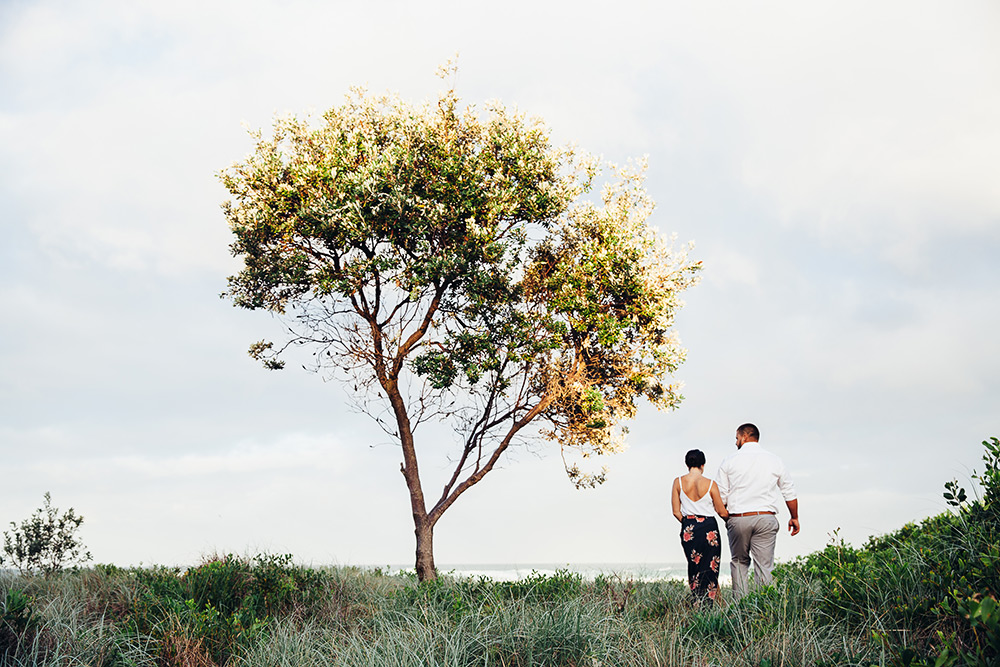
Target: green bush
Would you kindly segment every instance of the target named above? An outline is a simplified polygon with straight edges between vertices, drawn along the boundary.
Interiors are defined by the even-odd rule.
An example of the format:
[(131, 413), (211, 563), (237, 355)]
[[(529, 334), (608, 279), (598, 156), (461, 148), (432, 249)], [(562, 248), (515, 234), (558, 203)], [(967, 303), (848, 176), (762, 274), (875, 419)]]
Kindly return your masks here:
[(181, 572), (176, 568), (138, 569), (134, 574), (138, 590), (128, 605), (123, 625), (133, 637), (148, 635), (157, 639), (166, 658), (173, 659), (194, 654), (207, 656), (220, 665), (227, 663), (232, 656), (266, 635), (270, 620), (278, 616), (303, 616), (331, 592), (330, 580), (314, 569), (293, 567), (290, 555), (258, 555), (250, 559), (229, 555), (211, 558), (199, 566)]
[(44, 495), (44, 505), (19, 525), (10, 522), (12, 530), (4, 532), (4, 550), (13, 564), (22, 574), (38, 570), (48, 576), (73, 563), (82, 564), (92, 559), (75, 533), (83, 522), (83, 517), (75, 514), (72, 507), (60, 517), (57, 508), (51, 507), (51, 496), (47, 491)]
[(30, 635), (35, 625), (35, 621), (31, 607), (31, 598), (21, 590), (10, 589), (3, 598), (3, 612), (0, 618), (0, 658), (16, 650), (19, 642), (26, 638), (30, 639)]
[(832, 618), (844, 620), (857, 631), (868, 630), (892, 651), (897, 664), (919, 666), (987, 665), (1000, 663), (1000, 634), (994, 621), (994, 603), (1000, 591), (1000, 440), (993, 438), (983, 442), (985, 471), (973, 476), (981, 485), (981, 496), (973, 501), (955, 480), (945, 484), (944, 498), (955, 510), (901, 528), (889, 535), (871, 538), (859, 549), (838, 540), (824, 549), (777, 569), (777, 577), (795, 573), (812, 578), (821, 585), (823, 610)]

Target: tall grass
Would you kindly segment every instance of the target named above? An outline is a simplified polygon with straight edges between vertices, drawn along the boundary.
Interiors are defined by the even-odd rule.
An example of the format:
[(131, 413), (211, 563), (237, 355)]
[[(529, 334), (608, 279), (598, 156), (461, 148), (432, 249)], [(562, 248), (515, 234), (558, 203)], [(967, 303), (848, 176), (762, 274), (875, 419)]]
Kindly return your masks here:
[(0, 593), (25, 592), (31, 599), (31, 618), (3, 658), (3, 665), (186, 665), (401, 667), (413, 665), (534, 667), (565, 666), (728, 665), (764, 666), (821, 664), (833, 652), (847, 650), (853, 655), (873, 656), (878, 647), (861, 637), (851, 636), (819, 612), (814, 584), (786, 577), (779, 588), (746, 598), (738, 605), (708, 609), (694, 607), (689, 591), (677, 581), (646, 582), (606, 577), (590, 582), (569, 571), (512, 582), (442, 577), (438, 582), (418, 584), (410, 576), (385, 576), (352, 568), (312, 570), (262, 556), (255, 560), (225, 557), (182, 572), (166, 568), (132, 569), (101, 567), (39, 578), (5, 574)]
[(637, 667), (658, 666), (793, 667), (804, 666), (989, 667), (1000, 663), (1000, 441), (987, 444), (982, 496), (969, 503), (951, 486), (954, 510), (854, 548), (842, 542), (776, 569), (775, 585), (730, 604), (725, 590), (717, 607), (698, 607), (683, 584), (675, 581), (638, 581), (604, 576), (590, 582), (566, 570), (547, 577), (535, 574), (515, 582), (445, 576), (419, 585), (414, 577), (348, 568), (316, 569), (292, 565), (290, 556), (212, 556), (195, 568), (120, 568), (109, 565), (39, 577), (0, 572), (0, 666), (170, 667), (275, 666), (414, 667)]

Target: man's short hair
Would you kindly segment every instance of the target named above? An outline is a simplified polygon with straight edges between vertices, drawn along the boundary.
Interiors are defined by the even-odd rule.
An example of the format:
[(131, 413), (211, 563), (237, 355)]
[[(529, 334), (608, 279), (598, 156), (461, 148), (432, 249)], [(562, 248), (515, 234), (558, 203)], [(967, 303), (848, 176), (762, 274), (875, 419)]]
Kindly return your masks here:
[(705, 465), (706, 458), (703, 452), (697, 449), (689, 450), (685, 457), (685, 463), (687, 467), (692, 468), (700, 467)]
[(758, 441), (760, 436), (758, 428), (753, 423), (747, 423), (740, 426), (737, 430), (737, 434), (747, 439), (747, 440)]

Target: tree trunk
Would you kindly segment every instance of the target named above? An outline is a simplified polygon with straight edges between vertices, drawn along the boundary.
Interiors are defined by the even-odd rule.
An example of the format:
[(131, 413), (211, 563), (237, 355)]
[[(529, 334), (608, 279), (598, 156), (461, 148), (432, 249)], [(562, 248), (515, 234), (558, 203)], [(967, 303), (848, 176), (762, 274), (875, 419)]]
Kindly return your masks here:
[(420, 582), (436, 579), (436, 571), (433, 552), (433, 525), (425, 518), (421, 521), (417, 520), (415, 530), (416, 542), (415, 565), (417, 577)]
[(400, 470), (405, 480), (410, 496), (412, 517), (414, 522), (416, 541), (415, 568), (419, 581), (434, 580), (436, 576), (433, 553), (433, 528), (437, 518), (428, 515), (422, 488), (412, 431), (405, 405), (395, 380), (382, 383), (396, 416), (403, 459)]

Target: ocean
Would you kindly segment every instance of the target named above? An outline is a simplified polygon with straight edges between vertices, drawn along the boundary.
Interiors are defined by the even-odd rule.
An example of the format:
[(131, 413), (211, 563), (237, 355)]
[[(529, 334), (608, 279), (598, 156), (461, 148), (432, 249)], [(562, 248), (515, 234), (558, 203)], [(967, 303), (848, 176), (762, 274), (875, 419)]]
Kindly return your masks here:
[[(475, 578), (484, 577), (494, 581), (516, 581), (536, 574), (550, 576), (560, 571), (567, 571), (581, 575), (586, 580), (593, 580), (601, 575), (608, 577), (618, 577), (623, 580), (657, 581), (662, 580), (685, 580), (687, 576), (687, 563), (552, 563), (458, 564), (438, 563), (437, 568), (440, 574), (458, 578)], [(388, 570), (392, 573), (413, 570), (412, 565), (389, 565)], [(721, 575), (720, 581), (729, 579)]]

